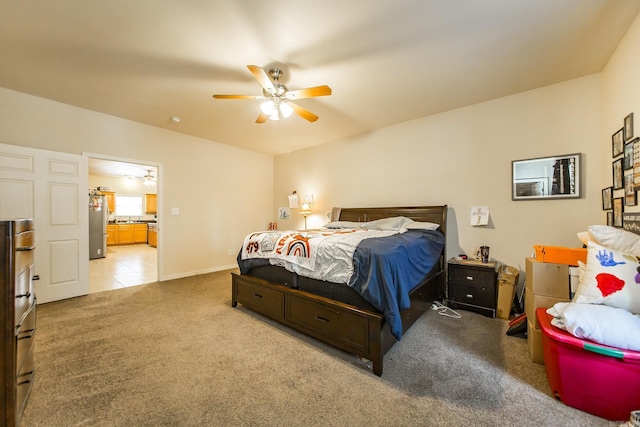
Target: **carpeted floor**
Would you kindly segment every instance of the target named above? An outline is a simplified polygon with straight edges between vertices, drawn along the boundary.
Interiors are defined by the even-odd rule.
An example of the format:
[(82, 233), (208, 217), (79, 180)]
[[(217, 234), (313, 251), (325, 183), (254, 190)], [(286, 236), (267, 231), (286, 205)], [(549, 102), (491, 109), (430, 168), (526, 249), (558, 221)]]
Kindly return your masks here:
[(36, 342), (36, 380), (21, 426), (441, 426), (597, 426), (618, 425), (564, 405), (550, 395), (544, 367), (530, 362), (526, 340), (506, 336), (507, 322), (462, 311), (463, 319), (451, 319), (431, 311), (422, 316), (405, 336), (385, 357), (383, 377), (375, 376), (365, 362), (352, 355), (334, 349), (240, 307), (230, 307), (230, 271), (226, 271), (96, 294), (38, 306)]

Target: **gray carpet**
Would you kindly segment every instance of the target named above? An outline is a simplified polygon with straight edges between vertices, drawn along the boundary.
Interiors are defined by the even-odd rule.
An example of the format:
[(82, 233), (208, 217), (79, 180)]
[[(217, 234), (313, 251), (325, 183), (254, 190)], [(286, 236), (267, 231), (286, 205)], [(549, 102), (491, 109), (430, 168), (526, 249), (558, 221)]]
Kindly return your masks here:
[(550, 395), (544, 367), (530, 362), (526, 340), (506, 336), (507, 322), (463, 311), (463, 319), (446, 318), (431, 310), (420, 318), (402, 340), (385, 356), (383, 377), (374, 376), (366, 362), (282, 326), (241, 307), (230, 307), (231, 272), (226, 271), (96, 294), (38, 306), (36, 345), (36, 380), (21, 426), (441, 426), (595, 426), (618, 425), (561, 404)]

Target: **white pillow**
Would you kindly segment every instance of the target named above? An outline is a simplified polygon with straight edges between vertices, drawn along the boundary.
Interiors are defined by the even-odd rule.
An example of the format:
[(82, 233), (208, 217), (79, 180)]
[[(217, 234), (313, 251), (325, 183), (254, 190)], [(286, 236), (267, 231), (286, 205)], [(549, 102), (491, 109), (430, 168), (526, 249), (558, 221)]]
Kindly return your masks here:
[(438, 229), (440, 225), (435, 223), (427, 222), (420, 222), (414, 221), (406, 226), (407, 231), (408, 230), (415, 229), (430, 230), (434, 230)]
[(566, 330), (576, 337), (588, 339), (595, 342), (609, 346), (627, 350), (640, 351), (640, 317), (622, 309), (600, 305), (568, 303), (557, 303), (546, 311), (553, 316), (552, 325)]
[(577, 235), (578, 239), (582, 242), (582, 244), (586, 246), (588, 242), (589, 241), (590, 241), (588, 230), (583, 232), (578, 232)]
[(324, 228), (336, 229), (349, 228), (357, 228), (355, 229), (364, 228), (365, 223), (359, 222), (343, 221), (334, 221), (324, 225)]
[(610, 226), (602, 225), (593, 225), (588, 227), (589, 239), (602, 246), (627, 253), (630, 253), (636, 256), (640, 256), (640, 236), (626, 230)]
[(601, 246), (593, 242), (588, 242), (587, 261), (583, 279), (579, 285), (573, 300), (575, 303), (602, 304), (625, 309), (635, 314), (640, 314), (640, 274), (638, 270), (640, 263), (634, 255)]
[(406, 226), (414, 221), (404, 216), (399, 216), (397, 217), (385, 218), (377, 220), (372, 221), (365, 223), (365, 228), (380, 230), (384, 230), (399, 231), (406, 227)]
[(378, 230), (382, 230), (399, 231), (403, 230), (406, 226), (414, 221), (406, 217), (399, 216), (397, 217), (385, 218), (377, 220), (366, 222), (338, 221), (331, 222), (324, 225), (325, 228), (337, 229), (346, 228), (357, 228), (355, 229), (364, 228)]

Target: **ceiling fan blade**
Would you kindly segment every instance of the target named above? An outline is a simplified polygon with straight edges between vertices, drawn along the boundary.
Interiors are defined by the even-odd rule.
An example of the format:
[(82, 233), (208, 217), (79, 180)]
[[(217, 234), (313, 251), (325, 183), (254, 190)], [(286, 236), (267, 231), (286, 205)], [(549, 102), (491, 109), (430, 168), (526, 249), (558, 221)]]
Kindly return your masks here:
[(269, 115), (268, 115), (263, 112), (262, 111), (256, 120), (256, 123), (265, 123), (269, 117)]
[(258, 81), (263, 88), (270, 93), (275, 93), (276, 90), (270, 78), (263, 68), (253, 65), (248, 65), (247, 67)]
[(307, 98), (323, 96), (331, 95), (332, 93), (331, 89), (328, 85), (324, 85), (297, 90), (288, 91), (286, 94), (286, 98), (291, 100)]
[(243, 95), (222, 95), (217, 94), (213, 95), (213, 98), (218, 99), (267, 99), (263, 96)]
[(293, 109), (296, 114), (310, 122), (315, 122), (319, 117), (302, 107), (292, 102), (288, 102), (288, 103)]

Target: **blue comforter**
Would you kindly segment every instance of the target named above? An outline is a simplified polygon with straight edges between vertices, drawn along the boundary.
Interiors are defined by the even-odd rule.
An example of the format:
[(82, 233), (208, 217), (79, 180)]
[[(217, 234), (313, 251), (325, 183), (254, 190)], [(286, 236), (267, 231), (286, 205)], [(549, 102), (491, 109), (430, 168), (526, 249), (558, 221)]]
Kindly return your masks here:
[(392, 334), (399, 340), (402, 335), (402, 323), (400, 312), (410, 307), (409, 293), (419, 285), (438, 260), (444, 245), (444, 237), (440, 231), (420, 230), (410, 230), (404, 233), (382, 238), (365, 239), (358, 246), (354, 254), (354, 273), (349, 283), (350, 286), (360, 293), (362, 297), (383, 313), (387, 322), (389, 322)]

